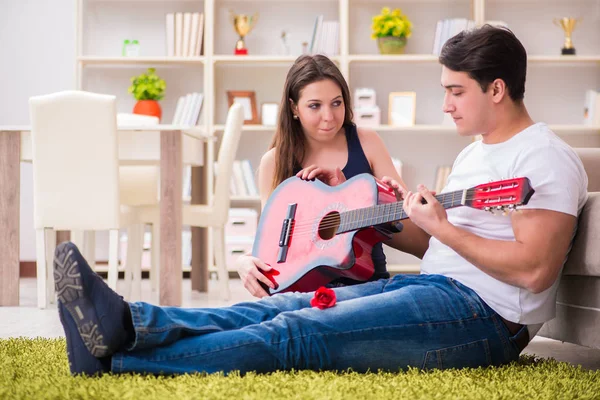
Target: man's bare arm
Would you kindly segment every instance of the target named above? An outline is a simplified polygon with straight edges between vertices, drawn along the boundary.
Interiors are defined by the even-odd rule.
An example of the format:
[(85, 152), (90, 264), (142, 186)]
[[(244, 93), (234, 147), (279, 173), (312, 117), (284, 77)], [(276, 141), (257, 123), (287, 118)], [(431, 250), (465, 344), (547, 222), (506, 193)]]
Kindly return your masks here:
[(539, 293), (549, 288), (557, 278), (566, 257), (577, 219), (574, 216), (554, 211), (537, 209), (514, 212), (511, 217), (512, 226), (515, 234), (515, 241), (505, 241), (486, 239), (473, 234), (450, 224), (446, 225), (440, 231), (438, 235), (439, 240), (453, 249), (460, 255), (483, 271), (497, 279), (515, 286), (524, 288), (534, 293)]
[[(446, 211), (429, 191), (421, 185), (418, 193), (408, 193), (403, 207), (413, 222), (459, 254), (478, 268), (497, 279), (512, 285), (526, 289), (534, 293), (539, 293), (549, 288), (555, 281), (566, 257), (576, 224), (576, 217), (565, 213), (540, 209), (522, 210), (511, 213), (511, 222), (515, 237), (515, 241), (506, 241), (482, 238), (448, 222)], [(420, 203), (424, 197), (428, 204)]]
[(421, 259), (422, 259), (429, 246), (429, 240), (431, 236), (424, 231), (407, 218), (401, 221), (403, 225), (402, 232), (394, 234), (390, 240), (384, 242), (389, 246), (401, 251), (411, 254)]

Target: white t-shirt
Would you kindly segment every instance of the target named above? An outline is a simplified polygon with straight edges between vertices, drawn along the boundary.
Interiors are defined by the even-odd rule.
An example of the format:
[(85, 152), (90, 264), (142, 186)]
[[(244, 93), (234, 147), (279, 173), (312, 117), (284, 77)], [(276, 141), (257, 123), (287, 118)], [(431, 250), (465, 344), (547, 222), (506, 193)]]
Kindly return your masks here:
[[(485, 144), (481, 141), (474, 142), (463, 150), (456, 159), (443, 192), (467, 189), (482, 183), (517, 177), (528, 177), (535, 192), (527, 204), (519, 209), (547, 209), (578, 216), (587, 199), (587, 177), (581, 161), (573, 149), (552, 132), (545, 123), (536, 123), (504, 142), (497, 144)], [(474, 266), (449, 247), (432, 237), (421, 264), (421, 272), (425, 274), (440, 274), (453, 278), (474, 290), (490, 307), (507, 320), (528, 325), (539, 324), (554, 318), (558, 279), (549, 289), (537, 294), (508, 284), (496, 279)], [(510, 216), (493, 215), (489, 212), (468, 207), (460, 207), (447, 210), (448, 218), (452, 224), (484, 238), (511, 241), (515, 241)]]

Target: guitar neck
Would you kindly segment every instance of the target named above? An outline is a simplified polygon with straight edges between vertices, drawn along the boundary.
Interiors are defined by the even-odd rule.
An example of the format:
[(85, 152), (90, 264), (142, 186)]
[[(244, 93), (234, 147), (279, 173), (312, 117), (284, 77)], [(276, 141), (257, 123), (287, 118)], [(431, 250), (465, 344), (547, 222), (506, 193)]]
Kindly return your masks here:
[[(340, 213), (340, 224), (336, 233), (342, 233), (382, 224), (405, 219), (408, 217), (403, 209), (403, 201), (377, 205), (369, 207), (357, 209)], [(464, 205), (468, 191), (468, 189), (436, 195), (435, 197), (441, 204), (446, 209), (452, 208)]]

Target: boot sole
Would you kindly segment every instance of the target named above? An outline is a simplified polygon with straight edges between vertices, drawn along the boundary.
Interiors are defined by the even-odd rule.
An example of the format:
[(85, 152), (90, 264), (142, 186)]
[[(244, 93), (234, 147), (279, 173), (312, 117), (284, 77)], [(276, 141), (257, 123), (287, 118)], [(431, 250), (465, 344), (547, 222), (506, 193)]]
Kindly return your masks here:
[(55, 290), (59, 301), (63, 304), (74, 320), (83, 342), (92, 355), (98, 358), (105, 357), (111, 354), (104, 340), (104, 335), (92, 303), (85, 295), (83, 288), (80, 269), (76, 258), (74, 255), (74, 250), (69, 243), (62, 243), (56, 248), (54, 262), (54, 268)]

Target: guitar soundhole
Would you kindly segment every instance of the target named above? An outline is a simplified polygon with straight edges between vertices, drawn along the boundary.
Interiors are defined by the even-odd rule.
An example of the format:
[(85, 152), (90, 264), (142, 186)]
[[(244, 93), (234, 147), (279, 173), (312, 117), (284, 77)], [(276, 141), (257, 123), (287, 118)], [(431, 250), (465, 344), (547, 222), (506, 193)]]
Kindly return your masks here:
[(324, 216), (319, 225), (319, 229), (318, 230), (320, 238), (324, 240), (328, 240), (332, 239), (335, 235), (338, 228), (340, 224), (340, 216), (339, 212), (335, 211), (329, 213)]

